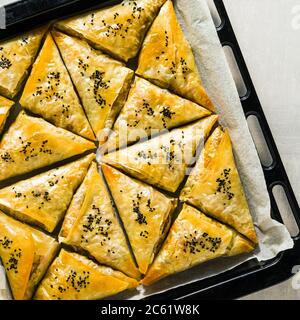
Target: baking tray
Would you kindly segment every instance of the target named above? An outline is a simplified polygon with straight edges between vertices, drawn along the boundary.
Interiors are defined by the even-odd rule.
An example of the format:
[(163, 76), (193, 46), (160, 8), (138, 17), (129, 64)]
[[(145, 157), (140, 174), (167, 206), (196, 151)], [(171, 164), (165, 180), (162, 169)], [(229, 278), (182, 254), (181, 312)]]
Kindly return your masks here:
[[(243, 296), (279, 283), (291, 277), (293, 267), (300, 264), (300, 234), (293, 238), (294, 248), (281, 253), (276, 258), (259, 263), (255, 260), (250, 260), (231, 270), (218, 275), (176, 288), (145, 298), (158, 300), (173, 299), (231, 299)], [(214, 0), (215, 5), (221, 19), (221, 24), (217, 29), (218, 35), (223, 46), (230, 46), (233, 52), (248, 92), (240, 99), (246, 116), (255, 115), (258, 119), (274, 162), (268, 167), (262, 165), (271, 201), (271, 213), (273, 218), (282, 223), (284, 223), (272, 192), (274, 185), (281, 185), (285, 191), (296, 222), (300, 228), (300, 209), (291, 186), (264, 113), (249, 73), (222, 0)], [(7, 28), (0, 31), (0, 38), (2, 39), (24, 31), (42, 23), (81, 11), (90, 9), (94, 6), (100, 7), (114, 4), (121, 1), (77, 0), (24, 0), (5, 6), (6, 14)]]

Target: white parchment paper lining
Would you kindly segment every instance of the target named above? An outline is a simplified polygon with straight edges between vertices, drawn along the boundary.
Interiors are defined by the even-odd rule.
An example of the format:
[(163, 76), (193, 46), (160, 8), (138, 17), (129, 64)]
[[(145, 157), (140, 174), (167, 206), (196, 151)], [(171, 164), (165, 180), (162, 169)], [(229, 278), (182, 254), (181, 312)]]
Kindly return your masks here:
[[(234, 81), (216, 31), (206, 0), (174, 0), (176, 13), (184, 32), (192, 47), (204, 85), (216, 106), (217, 112), (220, 116), (220, 123), (229, 129), (239, 170), (259, 238), (259, 248), (252, 254), (213, 260), (176, 275), (168, 277), (149, 287), (139, 287), (137, 291), (120, 294), (116, 298), (138, 299), (205, 278), (227, 271), (250, 259), (256, 258), (261, 261), (273, 258), (280, 252), (293, 247), (293, 242), (285, 226), (270, 218), (270, 202), (260, 162), (248, 128)], [(3, 270), (0, 266), (0, 300), (9, 298), (8, 287)]]

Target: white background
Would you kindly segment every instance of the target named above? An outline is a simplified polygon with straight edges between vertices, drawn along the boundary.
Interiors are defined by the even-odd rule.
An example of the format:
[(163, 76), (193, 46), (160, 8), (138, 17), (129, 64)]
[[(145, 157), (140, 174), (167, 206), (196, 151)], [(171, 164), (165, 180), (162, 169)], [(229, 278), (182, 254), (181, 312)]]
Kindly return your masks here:
[[(300, 17), (297, 26), (296, 14), (300, 14), (300, 0), (224, 0), (230, 18), (255, 86), (287, 171), (298, 200), (300, 203)], [(300, 290), (293, 290), (291, 280), (282, 284), (246, 297), (248, 299), (300, 299)], [(0, 6), (15, 1), (13, 0), (0, 0)]]

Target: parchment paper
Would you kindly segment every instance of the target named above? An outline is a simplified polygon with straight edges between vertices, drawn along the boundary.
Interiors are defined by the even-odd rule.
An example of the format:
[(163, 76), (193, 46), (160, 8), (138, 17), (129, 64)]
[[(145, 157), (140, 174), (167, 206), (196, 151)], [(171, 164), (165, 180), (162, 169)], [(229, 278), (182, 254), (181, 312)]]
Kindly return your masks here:
[[(211, 0), (173, 0), (177, 16), (187, 38), (191, 44), (204, 85), (216, 106), (217, 112), (220, 116), (220, 123), (229, 130), (233, 144), (236, 160), (259, 238), (259, 246), (254, 253), (230, 258), (221, 258), (202, 264), (184, 272), (168, 277), (149, 287), (139, 287), (136, 291), (119, 294), (115, 299), (139, 299), (152, 294), (157, 293), (227, 271), (250, 259), (257, 258), (260, 262), (273, 258), (280, 252), (293, 247), (293, 242), (285, 226), (270, 218), (270, 202), (260, 162), (250, 134), (233, 78), (217, 35), (215, 27), (206, 2)], [(8, 286), (3, 269), (0, 265), (0, 299), (9, 299)]]

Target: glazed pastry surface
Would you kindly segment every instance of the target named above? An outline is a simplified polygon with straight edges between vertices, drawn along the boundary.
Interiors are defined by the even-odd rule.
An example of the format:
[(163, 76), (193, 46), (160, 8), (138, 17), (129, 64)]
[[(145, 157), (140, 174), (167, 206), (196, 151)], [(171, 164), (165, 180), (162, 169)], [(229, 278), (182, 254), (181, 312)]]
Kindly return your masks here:
[(74, 89), (73, 85), (67, 70), (64, 65), (52, 36), (48, 34), (40, 53), (35, 62), (30, 75), (27, 81), (22, 95), (20, 101), (21, 105), (30, 111), (41, 116), (45, 119), (59, 127), (63, 128), (89, 139), (94, 140), (94, 135), (86, 116)]
[[(70, 229), (64, 242), (77, 248), (86, 250), (90, 254), (100, 263), (110, 266), (134, 278), (139, 278), (140, 274), (136, 267), (127, 244), (126, 239), (113, 207), (108, 191), (102, 176), (97, 170), (97, 166), (94, 162), (90, 169), (85, 183), (86, 189), (80, 208), (77, 212), (77, 217)], [(67, 223), (71, 223), (68, 214), (75, 213), (74, 207), (71, 207), (67, 216)]]
[(42, 278), (58, 249), (58, 243), (55, 239), (8, 216), (0, 211), (0, 256), (8, 277), (13, 296), (17, 300), (26, 300), (31, 298), (36, 286)]
[(164, 195), (150, 186), (129, 177), (117, 170), (107, 165), (102, 165), (102, 169), (116, 205), (126, 231), (141, 273), (146, 274), (148, 267), (152, 262), (160, 243), (164, 240), (165, 235), (168, 231), (171, 222), (172, 214), (176, 206), (177, 201)]
[(78, 254), (61, 250), (59, 255), (50, 267), (45, 277), (41, 283), (34, 297), (37, 300), (92, 300), (101, 299), (116, 294), (125, 290), (135, 288), (138, 284), (136, 280), (128, 277), (123, 274), (108, 267), (100, 266), (87, 258)]
[(213, 220), (194, 208), (185, 204), (171, 228), (167, 238), (156, 258), (142, 282), (143, 284), (148, 285), (152, 284), (160, 279), (178, 272), (186, 270), (194, 266), (218, 257), (230, 255), (230, 256), (242, 253), (251, 252), (254, 247), (250, 241), (243, 238), (233, 230), (222, 224)]
[(15, 176), (27, 173), (39, 168), (41, 168), (76, 155), (82, 154), (86, 151), (95, 149), (95, 144), (64, 129), (56, 127), (42, 119), (30, 116), (21, 111), (15, 121), (4, 135), (0, 143), (0, 181)]
[(0, 94), (13, 99), (21, 87), (30, 67), (34, 60), (48, 26), (44, 26), (33, 30), (32, 31), (18, 36), (0, 43)]
[(217, 128), (208, 140), (196, 165), (189, 177), (186, 185), (182, 191), (181, 196), (181, 200), (188, 202), (202, 210), (206, 213), (231, 226), (248, 238), (253, 242), (257, 242), (256, 234), (247, 202), (236, 165), (229, 135), (227, 129), (224, 133), (220, 128)]
[(5, 98), (0, 96), (0, 134), (1, 134), (4, 128), (5, 124), (6, 121), (8, 116), (11, 109), (14, 104), (14, 102)]
[(93, 154), (64, 166), (59, 167), (25, 180), (19, 182), (0, 190), (0, 207), (3, 211), (7, 211), (20, 220), (36, 225), (49, 232), (52, 232), (63, 217), (72, 199), (74, 193), (83, 180), (91, 162), (96, 156)]
[(155, 185), (163, 189), (171, 192), (175, 192), (184, 178), (187, 167), (193, 163), (198, 145), (205, 140), (218, 117), (213, 115), (203, 119), (193, 124), (182, 127), (156, 137), (150, 140), (133, 145), (125, 149), (110, 153), (102, 157), (102, 161), (125, 171), (131, 175), (150, 184)]
[(199, 75), (192, 50), (183, 33), (177, 20), (173, 6), (172, 1), (168, 0), (161, 9), (159, 14), (153, 23), (144, 41), (139, 58), (137, 74), (152, 81), (160, 86), (164, 88), (168, 88), (176, 93), (201, 105), (214, 112), (214, 107), (203, 86)]
[(141, 78), (136, 77), (131, 89), (127, 100), (118, 118), (114, 125), (112, 133), (104, 149), (110, 151), (133, 143), (142, 138), (150, 137), (152, 134), (156, 134), (164, 130), (168, 130), (179, 127), (210, 115), (210, 111), (190, 101), (170, 93), (167, 89), (162, 89)]
[(134, 1), (128, 0), (124, 0), (121, 4), (91, 12), (72, 18), (58, 22), (56, 26), (60, 29), (74, 35), (87, 39), (96, 47), (123, 61), (127, 61), (136, 56), (139, 50), (146, 32), (159, 11), (160, 7), (164, 4), (166, 0), (138, 0)]
[(113, 126), (116, 117), (119, 113), (125, 102), (134, 72), (128, 68), (122, 63), (111, 58), (99, 51), (94, 49), (84, 41), (71, 37), (59, 32), (52, 33), (59, 48), (63, 58), (81, 99), (88, 118), (98, 140), (101, 142), (106, 140), (108, 132), (104, 129), (109, 129)]

